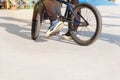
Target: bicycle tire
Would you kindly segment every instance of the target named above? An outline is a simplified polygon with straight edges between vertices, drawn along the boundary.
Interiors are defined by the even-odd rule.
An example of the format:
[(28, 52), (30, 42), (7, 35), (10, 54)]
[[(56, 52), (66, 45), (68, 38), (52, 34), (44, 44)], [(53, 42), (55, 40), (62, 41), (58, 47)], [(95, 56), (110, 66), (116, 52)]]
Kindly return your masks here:
[(35, 21), (32, 21), (32, 31), (31, 29), (32, 34), (31, 35), (33, 40), (36, 40), (38, 38), (40, 30), (41, 25), (40, 20), (40, 14), (38, 13)]
[[(74, 27), (69, 27), (71, 28), (70, 33), (71, 36), (74, 41), (78, 44), (83, 46), (87, 46), (91, 44), (96, 41), (96, 40), (100, 34), (102, 29), (102, 19), (100, 14), (98, 10), (98, 9), (91, 5), (87, 3), (82, 3), (84, 4), (81, 4), (77, 6), (73, 9), (74, 12), (78, 9), (82, 10), (84, 8), (89, 9), (92, 13), (94, 16), (96, 20), (96, 28), (94, 33), (92, 37), (91, 35), (91, 38), (87, 40), (83, 40), (77, 36), (79, 35), (76, 34), (76, 32), (73, 28), (75, 27), (73, 26)], [(71, 22), (70, 24), (72, 24)], [(82, 11), (81, 12), (82, 14)], [(89, 23), (89, 22), (88, 21), (88, 23)], [(77, 31), (78, 33), (78, 30)], [(88, 35), (88, 34), (87, 33), (87, 35)]]
[(42, 13), (41, 13), (43, 9), (43, 5), (37, 4), (36, 4), (34, 8), (33, 16), (32, 23), (31, 33), (31, 37), (34, 41), (35, 40), (38, 38), (40, 31), (42, 20)]

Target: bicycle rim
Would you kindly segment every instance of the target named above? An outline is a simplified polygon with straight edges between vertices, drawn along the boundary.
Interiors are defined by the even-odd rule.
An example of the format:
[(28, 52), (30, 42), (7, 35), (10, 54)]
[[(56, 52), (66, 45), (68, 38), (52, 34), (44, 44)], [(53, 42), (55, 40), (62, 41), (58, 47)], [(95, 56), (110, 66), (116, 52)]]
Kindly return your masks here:
[[(74, 11), (77, 17), (79, 17), (80, 21), (80, 24), (77, 28), (77, 30), (73, 29), (70, 31), (72, 37), (74, 41), (81, 45), (85, 45), (84, 46), (92, 44), (98, 37), (99, 33), (100, 35), (102, 24), (102, 22), (100, 14), (97, 9), (90, 5), (85, 3), (86, 4), (82, 4), (74, 8)], [(71, 24), (71, 26), (74, 26), (74, 29), (76, 25), (75, 24)], [(79, 11), (80, 15), (78, 13)], [(86, 19), (87, 23), (85, 21)]]

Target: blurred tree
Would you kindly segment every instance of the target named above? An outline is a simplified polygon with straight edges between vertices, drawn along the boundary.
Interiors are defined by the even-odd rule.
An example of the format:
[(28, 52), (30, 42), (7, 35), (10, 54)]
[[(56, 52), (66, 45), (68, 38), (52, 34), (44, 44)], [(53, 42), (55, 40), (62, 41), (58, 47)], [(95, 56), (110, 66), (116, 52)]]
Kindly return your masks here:
[(110, 1), (115, 2), (117, 0), (107, 0)]

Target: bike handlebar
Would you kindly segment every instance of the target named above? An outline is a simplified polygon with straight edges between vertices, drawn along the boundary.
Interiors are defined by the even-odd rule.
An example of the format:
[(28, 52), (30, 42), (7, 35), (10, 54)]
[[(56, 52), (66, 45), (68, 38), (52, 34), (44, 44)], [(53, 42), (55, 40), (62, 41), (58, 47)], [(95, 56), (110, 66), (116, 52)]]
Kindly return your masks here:
[(64, 4), (68, 4), (69, 2), (69, 0), (66, 1), (62, 0), (56, 0), (59, 2)]

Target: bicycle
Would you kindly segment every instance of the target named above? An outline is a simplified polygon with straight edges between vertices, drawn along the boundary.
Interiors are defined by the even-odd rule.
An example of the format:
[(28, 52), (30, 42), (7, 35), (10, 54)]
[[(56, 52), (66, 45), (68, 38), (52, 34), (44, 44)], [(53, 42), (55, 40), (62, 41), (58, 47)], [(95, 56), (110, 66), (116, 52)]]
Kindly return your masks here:
[[(87, 46), (91, 44), (96, 41), (96, 40), (100, 34), (102, 29), (102, 21), (101, 16), (98, 10), (93, 6), (87, 3), (83, 3), (78, 5), (79, 6), (73, 7), (69, 1), (57, 0), (61, 3), (67, 5), (66, 10), (64, 15), (60, 17), (60, 20), (64, 21), (62, 22), (67, 22), (68, 24), (68, 26), (70, 30), (70, 34), (72, 38), (76, 43), (80, 45)], [(44, 13), (43, 13), (45, 9), (44, 10), (44, 5), (42, 0), (38, 0), (40, 1), (37, 1), (34, 8), (32, 21), (31, 36), (33, 40), (36, 40), (38, 38), (40, 30), (41, 25), (43, 18)], [(77, 30), (76, 32), (75, 28), (75, 25), (78, 25)]]

